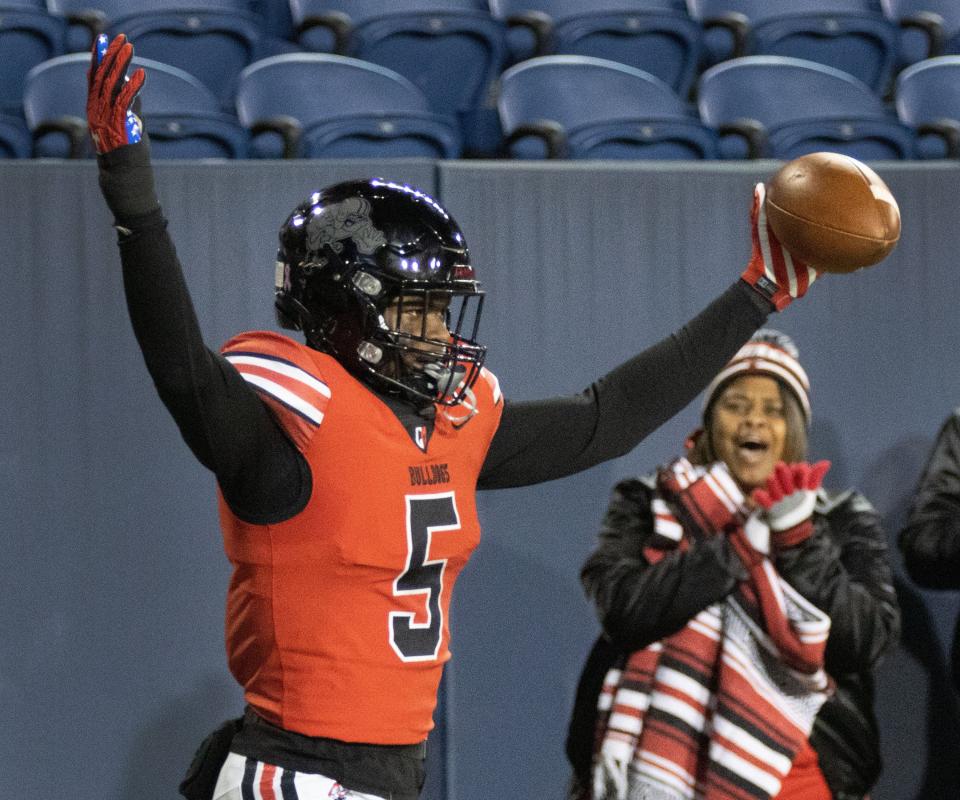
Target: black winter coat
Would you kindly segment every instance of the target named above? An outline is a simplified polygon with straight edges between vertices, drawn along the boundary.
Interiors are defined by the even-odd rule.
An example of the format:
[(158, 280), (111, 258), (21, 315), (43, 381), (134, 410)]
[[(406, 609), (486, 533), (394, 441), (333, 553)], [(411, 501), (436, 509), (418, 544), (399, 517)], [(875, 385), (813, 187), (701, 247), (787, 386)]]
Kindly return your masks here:
[[(836, 683), (836, 691), (818, 713), (810, 739), (830, 788), (836, 798), (862, 798), (876, 782), (881, 770), (877, 725), (873, 711), (874, 685), (872, 671), (882, 654), (898, 640), (900, 617), (887, 551), (887, 541), (878, 513), (862, 495), (849, 491), (832, 495), (821, 489), (814, 515), (814, 533), (803, 543), (776, 553), (773, 560), (779, 572), (795, 589), (831, 617), (831, 630), (825, 653), (825, 669)], [(673, 634), (702, 609), (725, 598), (747, 574), (724, 536), (694, 541), (686, 552), (672, 552), (655, 564), (649, 564), (641, 553), (653, 525), (650, 503), (655, 488), (651, 478), (623, 480), (615, 489), (596, 548), (581, 571), (585, 589), (596, 604), (604, 633), (594, 646), (581, 677), (567, 739), (567, 755), (579, 780), (589, 780), (596, 719), (596, 703), (606, 672), (618, 657)]]
[[(911, 579), (921, 587), (931, 589), (960, 589), (960, 409), (956, 409), (945, 422), (939, 433), (916, 491), (906, 525), (899, 535), (899, 546), (904, 557), (904, 565)], [(952, 669), (954, 683), (960, 691), (960, 618), (958, 618), (952, 648)]]

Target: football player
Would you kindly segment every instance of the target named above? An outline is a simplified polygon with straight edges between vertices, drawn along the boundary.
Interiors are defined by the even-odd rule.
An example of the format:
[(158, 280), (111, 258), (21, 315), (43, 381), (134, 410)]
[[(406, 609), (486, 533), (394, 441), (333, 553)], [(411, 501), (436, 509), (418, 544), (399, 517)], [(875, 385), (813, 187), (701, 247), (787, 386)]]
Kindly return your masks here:
[(242, 332), (217, 351), (206, 348), (154, 187), (147, 136), (131, 107), (145, 80), (142, 68), (127, 77), (133, 46), (121, 35), (94, 48), (89, 75), (88, 122), (97, 149), (102, 193), (115, 218), (128, 311), (149, 372), (192, 453), (216, 475), (225, 548), (234, 569), (228, 592), (226, 636), (230, 670), (244, 689), (247, 709), (243, 720), (226, 726), (204, 746), (182, 790), (190, 797), (241, 800), (254, 797), (311, 800), (333, 797), (416, 799), (424, 779), (424, 750), (448, 645), (448, 610), (453, 584), (479, 538), (475, 491), (520, 486), (560, 478), (624, 454), (693, 399), (770, 314), (804, 293), (817, 273), (784, 254), (762, 218), (762, 185), (753, 198), (753, 255), (742, 277), (682, 329), (618, 367), (577, 395), (532, 402), (506, 401), (476, 338), (483, 296), (463, 235), (449, 212), (421, 190), (383, 180), (356, 180), (320, 190), (292, 211), (280, 229), (275, 301), (280, 326), (302, 333), (298, 340), (270, 332)]

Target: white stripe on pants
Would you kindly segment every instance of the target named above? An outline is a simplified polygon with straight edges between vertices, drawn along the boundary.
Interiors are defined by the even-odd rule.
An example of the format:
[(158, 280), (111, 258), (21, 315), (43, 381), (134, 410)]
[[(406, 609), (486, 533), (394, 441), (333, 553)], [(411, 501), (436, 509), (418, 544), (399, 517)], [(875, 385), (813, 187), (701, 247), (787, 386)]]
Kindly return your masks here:
[(220, 772), (213, 796), (214, 800), (386, 800), (379, 796), (349, 791), (332, 779), (318, 774), (295, 772), (270, 765), (230, 752)]

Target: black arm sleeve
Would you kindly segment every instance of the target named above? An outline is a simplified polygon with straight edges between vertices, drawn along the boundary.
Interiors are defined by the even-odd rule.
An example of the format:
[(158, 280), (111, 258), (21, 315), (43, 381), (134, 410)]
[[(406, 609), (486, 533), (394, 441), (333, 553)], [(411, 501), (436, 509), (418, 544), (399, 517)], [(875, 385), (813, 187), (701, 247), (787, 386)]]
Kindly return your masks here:
[(825, 658), (826, 671), (834, 676), (864, 672), (872, 668), (883, 653), (898, 640), (900, 625), (900, 616), (888, 555), (887, 540), (879, 515), (865, 498), (855, 493), (845, 493), (815, 517), (814, 534), (798, 546), (777, 551), (775, 558), (776, 569), (799, 593), (830, 616), (831, 625)]
[(738, 281), (683, 328), (611, 371), (578, 395), (539, 401), (506, 403), (500, 426), (488, 452), (478, 484), (479, 489), (505, 488), (533, 484), (570, 475), (629, 452), (646, 436), (684, 408), (701, 391), (764, 321), (773, 307), (743, 281)]
[(118, 149), (100, 157), (101, 188), (116, 218), (126, 299), (134, 332), (157, 390), (195, 456), (215, 474), (227, 501), (244, 518), (258, 522), (295, 514), (309, 494), (310, 478), (305, 462), (257, 396), (227, 361), (205, 346), (172, 240), (153, 192), (148, 150), (145, 143)]
[(594, 602), (605, 634), (617, 648), (629, 652), (646, 646), (679, 630), (694, 616), (709, 605), (726, 597), (746, 575), (738, 557), (723, 535), (703, 539), (691, 537), (689, 550), (669, 553), (655, 563), (649, 563), (642, 552), (652, 532), (653, 520), (650, 504), (653, 489), (640, 480), (633, 479), (621, 482), (616, 486), (601, 529), (598, 546), (585, 563), (580, 575), (585, 589)]
[(908, 575), (921, 587), (936, 589), (960, 589), (960, 408), (942, 426), (916, 491), (906, 525), (899, 535), (899, 543)]

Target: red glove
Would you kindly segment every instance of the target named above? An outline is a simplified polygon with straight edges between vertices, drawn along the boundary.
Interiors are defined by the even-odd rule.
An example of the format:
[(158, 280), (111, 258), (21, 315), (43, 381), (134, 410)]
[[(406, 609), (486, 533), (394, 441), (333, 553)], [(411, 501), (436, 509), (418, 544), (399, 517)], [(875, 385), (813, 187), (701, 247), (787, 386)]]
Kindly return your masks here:
[(808, 538), (813, 532), (812, 515), (815, 507), (817, 491), (831, 465), (829, 461), (821, 461), (811, 465), (803, 462), (790, 465), (778, 462), (764, 489), (757, 489), (751, 494), (756, 504), (765, 510), (765, 515), (770, 528), (774, 544), (780, 548), (795, 546)]
[(803, 262), (792, 257), (781, 245), (767, 222), (764, 206), (765, 188), (764, 183), (758, 183), (754, 190), (754, 198), (751, 214), (752, 236), (752, 253), (750, 261), (741, 277), (756, 290), (773, 303), (779, 312), (795, 299), (803, 296), (819, 274), (815, 269), (809, 267)]
[(724, 462), (716, 462), (700, 474), (684, 457), (677, 460), (661, 471), (658, 477), (658, 487), (677, 507), (699, 531), (705, 534), (720, 533), (742, 524), (747, 514), (744, 497)]
[(105, 36), (101, 35), (94, 43), (88, 75), (88, 94), (86, 110), (89, 129), (97, 152), (103, 154), (140, 140), (141, 122), (131, 109), (133, 103), (145, 80), (144, 69), (138, 68), (128, 80), (125, 74), (133, 56), (133, 47), (121, 33), (109, 45), (104, 52)]

